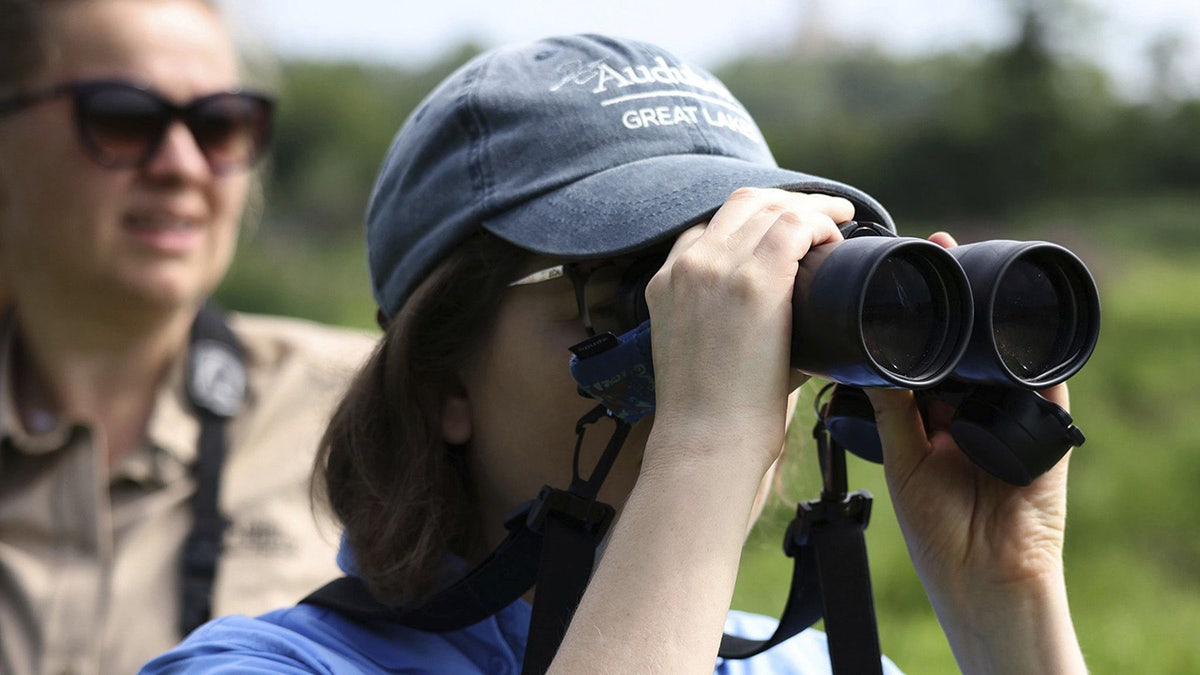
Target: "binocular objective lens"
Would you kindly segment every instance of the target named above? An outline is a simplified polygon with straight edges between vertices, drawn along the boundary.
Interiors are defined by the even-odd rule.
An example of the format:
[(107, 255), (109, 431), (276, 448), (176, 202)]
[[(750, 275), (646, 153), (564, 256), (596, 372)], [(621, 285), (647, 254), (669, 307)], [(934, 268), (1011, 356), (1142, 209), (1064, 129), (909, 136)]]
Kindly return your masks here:
[(1077, 322), (1075, 300), (1060, 270), (1053, 266), (1045, 266), (1027, 259), (1020, 259), (1009, 266), (997, 285), (993, 315), (993, 336), (998, 353), (1006, 367), (1020, 377), (1035, 378), (1061, 366), (1068, 356)]
[(946, 293), (936, 272), (926, 261), (891, 255), (881, 261), (867, 287), (861, 314), (863, 340), (870, 355), (880, 366), (905, 377), (921, 377), (944, 346), (948, 329)]

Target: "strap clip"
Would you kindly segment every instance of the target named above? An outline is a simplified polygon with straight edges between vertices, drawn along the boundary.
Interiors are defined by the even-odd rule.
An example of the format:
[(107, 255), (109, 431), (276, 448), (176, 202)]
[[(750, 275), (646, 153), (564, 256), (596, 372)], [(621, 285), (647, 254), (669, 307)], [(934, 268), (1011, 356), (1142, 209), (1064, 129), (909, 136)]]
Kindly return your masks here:
[(524, 513), (525, 527), (536, 533), (542, 533), (547, 518), (553, 516), (576, 530), (601, 536), (606, 532), (614, 517), (615, 511), (610, 505), (573, 494), (568, 491), (547, 486), (543, 486), (537, 498), (528, 503), (509, 518), (518, 517)]
[(840, 500), (835, 497), (824, 497), (818, 500), (802, 502), (797, 505), (797, 514), (788, 527), (785, 535), (783, 548), (786, 555), (793, 558), (799, 554), (801, 548), (809, 544), (809, 539), (813, 529), (840, 520), (846, 520), (857, 524), (864, 531), (869, 523), (873, 497), (868, 490), (860, 490), (843, 496)]

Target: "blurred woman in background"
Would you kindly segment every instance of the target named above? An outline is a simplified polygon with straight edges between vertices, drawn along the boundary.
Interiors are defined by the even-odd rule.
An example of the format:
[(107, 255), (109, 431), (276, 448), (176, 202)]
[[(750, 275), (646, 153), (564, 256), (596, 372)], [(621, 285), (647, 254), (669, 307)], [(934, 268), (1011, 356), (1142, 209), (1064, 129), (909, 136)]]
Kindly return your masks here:
[[(594, 35), (576, 35), (499, 48), (475, 58), (440, 84), (404, 122), (382, 166), (367, 213), (367, 254), (384, 336), (327, 428), (318, 474), (345, 532), (340, 561), (354, 591), (334, 602), (311, 601), (253, 618), (228, 616), (210, 623), (145, 668), (148, 673), (233, 671), (538, 673), (526, 646), (566, 627), (549, 672), (826, 673), (831, 665), (824, 635), (811, 629), (747, 660), (718, 659), (722, 633), (769, 635), (772, 621), (729, 609), (742, 547), (768, 490), (803, 375), (790, 368), (791, 298), (800, 260), (813, 248), (842, 239), (838, 224), (856, 218), (890, 224), (887, 212), (866, 193), (841, 183), (777, 167), (753, 120), (721, 82), (654, 45)], [(985, 474), (956, 447), (941, 418), (926, 429), (909, 390), (872, 392), (891, 495), (911, 556), (964, 672), (1084, 672), (1066, 600), (1062, 563), (1066, 461), (1023, 489)], [(451, 627), (422, 624), (505, 595), (506, 569), (475, 577), (529, 520), (512, 516), (545, 486), (574, 488), (593, 466), (606, 467), (597, 498), (620, 511), (589, 581), (591, 551), (572, 560), (588, 584), (572, 619), (529, 628), (555, 591), (542, 586)], [(643, 297), (653, 327), (654, 413), (632, 423), (625, 437), (578, 431), (596, 401), (579, 396), (567, 362), (603, 336), (631, 330), (623, 281), (636, 269), (653, 272)], [(465, 576), (479, 585), (427, 611)], [(585, 521), (598, 512), (588, 507), (561, 517)], [(1044, 394), (1065, 407), (1065, 386)]]
[(233, 43), (214, 3), (203, 0), (0, 0), (0, 267), (9, 304), (0, 326), (0, 672), (18, 675), (37, 673), (129, 673), (208, 617), (229, 612), (257, 612), (295, 599), (333, 572), (331, 537), (317, 530), (309, 505), (306, 478), (318, 435), (345, 380), (370, 347), (367, 337), (296, 321), (221, 313), (204, 307), (231, 263), (254, 166), (269, 142), (273, 108), (271, 97), (244, 89)]

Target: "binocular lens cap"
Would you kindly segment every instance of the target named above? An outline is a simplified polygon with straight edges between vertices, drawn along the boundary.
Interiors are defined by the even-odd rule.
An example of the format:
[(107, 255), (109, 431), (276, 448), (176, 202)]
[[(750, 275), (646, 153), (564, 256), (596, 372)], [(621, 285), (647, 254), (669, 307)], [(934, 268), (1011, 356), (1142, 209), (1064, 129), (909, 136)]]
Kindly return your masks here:
[(951, 434), (965, 454), (987, 472), (1013, 485), (1025, 486), (1054, 466), (1072, 446), (1081, 445), (1084, 439), (1081, 432), (1073, 426), (1071, 416), (1057, 405), (1028, 390), (985, 387), (978, 390), (962, 402), (951, 425)]

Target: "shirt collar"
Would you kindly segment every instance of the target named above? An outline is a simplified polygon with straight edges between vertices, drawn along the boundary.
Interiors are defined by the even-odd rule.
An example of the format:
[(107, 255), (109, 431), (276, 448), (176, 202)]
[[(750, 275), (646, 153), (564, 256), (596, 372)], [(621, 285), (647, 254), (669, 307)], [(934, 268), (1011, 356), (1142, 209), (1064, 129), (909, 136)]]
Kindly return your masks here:
[(186, 357), (177, 359), (172, 365), (165, 382), (159, 389), (147, 428), (147, 440), (150, 445), (166, 452), (184, 465), (189, 465), (197, 458), (197, 445), (200, 427), (199, 420), (187, 399), (184, 381), (184, 369)]
[[(188, 465), (195, 460), (197, 453), (196, 445), (199, 432), (199, 422), (186, 398), (183, 375), (185, 358), (179, 358), (172, 364), (165, 382), (158, 391), (147, 429), (147, 443), (143, 450), (130, 455), (129, 462), (121, 462), (135, 474), (145, 473), (136, 466), (154, 462), (156, 450), (164, 452), (181, 464)], [(27, 428), (17, 411), (14, 371), (16, 340), (15, 314), (11, 309), (0, 313), (0, 439), (6, 440), (20, 452), (28, 454), (45, 454), (60, 448), (68, 443), (74, 430), (80, 426), (88, 426), (77, 420), (58, 419), (47, 430), (33, 430)]]
[(15, 313), (11, 308), (0, 314), (0, 438), (6, 439), (20, 452), (28, 454), (45, 454), (63, 446), (68, 442), (74, 425), (63, 419), (47, 420), (45, 429), (28, 429), (17, 410), (14, 370), (16, 342), (16, 328)]

